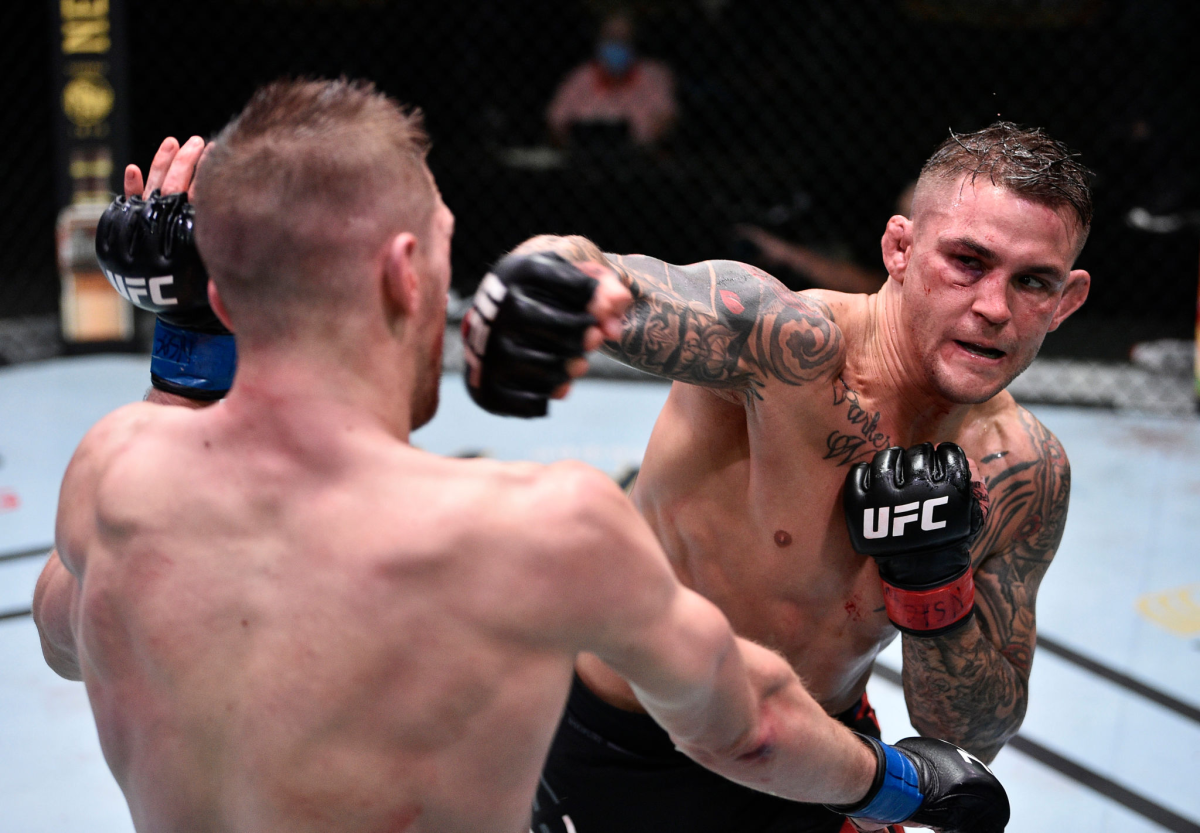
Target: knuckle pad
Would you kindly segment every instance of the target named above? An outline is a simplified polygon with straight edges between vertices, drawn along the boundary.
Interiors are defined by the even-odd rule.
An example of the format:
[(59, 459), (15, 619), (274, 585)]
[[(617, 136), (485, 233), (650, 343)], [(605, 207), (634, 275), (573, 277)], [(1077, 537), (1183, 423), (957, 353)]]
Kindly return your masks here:
[(479, 356), (479, 389), (468, 386), (476, 402), (493, 413), (527, 417), (546, 415), (549, 395), (570, 379), (566, 369), (567, 361), (584, 354), (583, 343), (586, 329), (597, 322), (586, 310), (597, 283), (560, 256), (548, 252), (530, 255), (508, 255), (496, 263), (490, 271), (507, 290), (502, 298), (498, 292), (491, 301), (498, 303), (490, 323), (483, 351)]
[(914, 480), (929, 480), (937, 478), (937, 473), (933, 465), (933, 447), (931, 443), (922, 443), (908, 449), (904, 455), (906, 471), (910, 478)]

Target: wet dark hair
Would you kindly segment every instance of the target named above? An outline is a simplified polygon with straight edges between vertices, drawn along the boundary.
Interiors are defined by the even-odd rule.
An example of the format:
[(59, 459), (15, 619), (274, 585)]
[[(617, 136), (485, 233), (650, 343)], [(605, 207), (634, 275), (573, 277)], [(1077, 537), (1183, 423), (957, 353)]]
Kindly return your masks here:
[(1078, 161), (1078, 156), (1062, 143), (1049, 137), (1039, 128), (1026, 128), (1007, 121), (999, 121), (979, 131), (960, 134), (953, 131), (926, 162), (921, 171), (921, 178), (932, 177), (952, 179), (965, 174), (973, 181), (980, 176), (987, 176), (992, 184), (1055, 209), (1068, 207), (1075, 216), (1085, 239), (1094, 215), (1091, 188), (1092, 172)]

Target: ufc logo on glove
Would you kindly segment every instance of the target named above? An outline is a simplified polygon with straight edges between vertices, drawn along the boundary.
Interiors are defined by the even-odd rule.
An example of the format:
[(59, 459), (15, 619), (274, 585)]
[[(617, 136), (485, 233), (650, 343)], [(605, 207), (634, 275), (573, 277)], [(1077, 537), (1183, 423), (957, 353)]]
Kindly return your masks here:
[(102, 272), (117, 292), (124, 298), (136, 306), (143, 308), (174, 306), (178, 304), (178, 299), (164, 294), (164, 287), (172, 286), (175, 278), (171, 275), (151, 277), (127, 277), (102, 267)]
[(479, 359), (485, 354), (492, 324), (495, 320), (502, 302), (507, 294), (507, 289), (494, 273), (488, 273), (481, 282), (473, 299), (473, 305), (464, 318), (462, 328), (463, 338), (468, 350), (467, 361), (478, 375)]
[(893, 507), (882, 506), (876, 510), (870, 508), (864, 509), (863, 538), (874, 539), (889, 537), (889, 513), (892, 513), (891, 536), (901, 538), (904, 534), (906, 525), (918, 519), (918, 507), (920, 507), (920, 530), (925, 531), (933, 531), (947, 527), (946, 520), (935, 521), (933, 515), (935, 509), (948, 503), (950, 497), (942, 496), (921, 501), (908, 503)]
[(462, 325), (467, 388), (472, 400), (493, 414), (526, 417), (544, 416), (552, 393), (571, 379), (566, 369), (569, 360), (583, 355), (584, 333), (597, 322), (586, 310), (598, 283), (559, 255), (547, 252), (524, 255), (509, 255), (500, 260), (482, 281)]
[(983, 483), (972, 483), (969, 460), (959, 446), (946, 442), (936, 448), (928, 442), (906, 449), (895, 447), (878, 452), (871, 463), (855, 464), (846, 478), (843, 499), (848, 531), (855, 551), (875, 559), (882, 583), (885, 606), (890, 620), (904, 633), (922, 637), (940, 636), (966, 626), (973, 616), (975, 600), (970, 546), (982, 529), (986, 513), (987, 496)]

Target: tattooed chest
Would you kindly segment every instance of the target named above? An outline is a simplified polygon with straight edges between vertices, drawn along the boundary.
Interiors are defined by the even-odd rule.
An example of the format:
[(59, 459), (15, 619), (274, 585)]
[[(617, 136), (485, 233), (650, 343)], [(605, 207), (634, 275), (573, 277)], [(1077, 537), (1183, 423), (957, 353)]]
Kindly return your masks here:
[(825, 437), (824, 460), (829, 461), (840, 467), (863, 461), (869, 461), (875, 453), (892, 445), (891, 434), (881, 427), (881, 412), (864, 403), (857, 392), (851, 389), (840, 376), (832, 385), (832, 408), (828, 412), (831, 424)]

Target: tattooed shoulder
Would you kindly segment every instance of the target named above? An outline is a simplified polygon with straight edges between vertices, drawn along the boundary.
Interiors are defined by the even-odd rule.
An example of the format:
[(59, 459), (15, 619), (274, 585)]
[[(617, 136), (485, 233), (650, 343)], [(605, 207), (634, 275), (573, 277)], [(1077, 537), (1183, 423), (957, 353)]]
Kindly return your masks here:
[(1070, 490), (1070, 466), (1065, 451), (1056, 436), (1026, 409), (1017, 407), (1015, 431), (1010, 432), (1011, 448), (983, 457), (985, 481), (991, 498), (991, 512), (987, 527), (987, 545), (982, 554), (1011, 547), (1021, 551), (1027, 556), (1048, 560), (1057, 548), (1064, 530)]
[(606, 345), (609, 354), (636, 367), (677, 380), (710, 387), (741, 388), (747, 396), (761, 398), (761, 390), (774, 381), (794, 387), (836, 375), (835, 365), (844, 354), (843, 336), (824, 305), (792, 292), (771, 276), (755, 267), (732, 261), (709, 261), (681, 267), (643, 256), (609, 256), (634, 298), (621, 339)]

